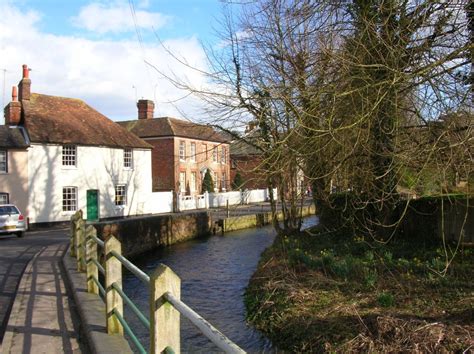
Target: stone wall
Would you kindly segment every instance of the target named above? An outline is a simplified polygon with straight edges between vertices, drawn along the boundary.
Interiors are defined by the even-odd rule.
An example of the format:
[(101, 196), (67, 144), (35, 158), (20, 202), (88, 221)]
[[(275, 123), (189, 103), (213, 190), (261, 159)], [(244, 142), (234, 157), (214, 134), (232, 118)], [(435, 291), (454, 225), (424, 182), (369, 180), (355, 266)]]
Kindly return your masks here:
[(474, 199), (458, 198), (425, 198), (417, 200), (411, 201), (409, 207), (399, 206), (400, 213), (403, 217), (400, 227), (400, 231), (408, 237), (430, 237), (435, 236), (439, 238), (443, 237), (447, 240), (454, 241), (458, 241), (462, 233), (462, 241), (468, 243), (474, 242)]
[(99, 222), (93, 224), (96, 228), (100, 238), (105, 239), (109, 234), (113, 234), (119, 239), (122, 244), (122, 253), (129, 258), (154, 249), (160, 246), (165, 246), (197, 237), (210, 234), (211, 224), (208, 212), (195, 212), (197, 213), (161, 215), (131, 218)]

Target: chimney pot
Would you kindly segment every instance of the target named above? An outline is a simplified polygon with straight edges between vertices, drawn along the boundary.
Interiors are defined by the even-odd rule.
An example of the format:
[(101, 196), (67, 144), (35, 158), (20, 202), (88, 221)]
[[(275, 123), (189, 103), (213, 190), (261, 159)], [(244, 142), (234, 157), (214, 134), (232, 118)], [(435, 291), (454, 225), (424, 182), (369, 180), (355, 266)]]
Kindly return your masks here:
[(27, 65), (25, 64), (23, 64), (23, 78), (24, 78), (28, 79), (29, 77), (29, 70)]
[(24, 100), (28, 100), (30, 99), (31, 89), (31, 81), (29, 78), (29, 71), (28, 67), (25, 63), (23, 66), (23, 77), (20, 81), (18, 85), (18, 97), (20, 101)]
[(16, 102), (17, 100), (18, 102), (18, 95), (17, 88), (16, 86), (12, 86), (12, 101)]

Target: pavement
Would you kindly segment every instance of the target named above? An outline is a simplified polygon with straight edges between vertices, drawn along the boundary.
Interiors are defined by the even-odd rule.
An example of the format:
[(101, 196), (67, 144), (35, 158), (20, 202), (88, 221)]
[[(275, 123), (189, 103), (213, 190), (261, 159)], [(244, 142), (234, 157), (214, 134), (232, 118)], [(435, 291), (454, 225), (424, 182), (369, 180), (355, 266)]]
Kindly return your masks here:
[(64, 272), (60, 265), (62, 256), (68, 247), (69, 238), (68, 229), (27, 232), (23, 238), (17, 238), (13, 236), (0, 236), (0, 315), (1, 325), (0, 329), (1, 347), (3, 353), (78, 353), (87, 352), (79, 341), (76, 310), (70, 293), (65, 284), (65, 277)]

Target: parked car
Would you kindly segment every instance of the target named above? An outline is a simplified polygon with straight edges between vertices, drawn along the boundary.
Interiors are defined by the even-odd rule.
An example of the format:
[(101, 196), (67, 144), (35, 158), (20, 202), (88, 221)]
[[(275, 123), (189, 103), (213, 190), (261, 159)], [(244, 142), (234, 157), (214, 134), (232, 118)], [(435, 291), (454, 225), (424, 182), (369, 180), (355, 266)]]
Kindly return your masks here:
[(24, 215), (20, 211), (15, 205), (11, 204), (0, 204), (0, 234), (15, 234), (19, 237), (23, 236), (26, 229), (26, 224)]

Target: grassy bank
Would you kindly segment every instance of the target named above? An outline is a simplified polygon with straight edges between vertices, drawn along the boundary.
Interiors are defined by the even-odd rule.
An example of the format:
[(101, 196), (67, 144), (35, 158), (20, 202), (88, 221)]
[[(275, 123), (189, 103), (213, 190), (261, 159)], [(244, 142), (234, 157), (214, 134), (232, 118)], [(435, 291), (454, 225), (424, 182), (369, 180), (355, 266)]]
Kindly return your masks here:
[(279, 348), (291, 351), (319, 352), (334, 351), (422, 351), (462, 351), (474, 347), (474, 249), (458, 249), (453, 261), (445, 273), (446, 257), (451, 258), (455, 248), (453, 244), (444, 249), (441, 243), (433, 242), (398, 240), (385, 245), (357, 237), (338, 234), (323, 234), (317, 229), (295, 236), (277, 238), (273, 246), (265, 252), (247, 290), (246, 301), (249, 321), (268, 336)]

